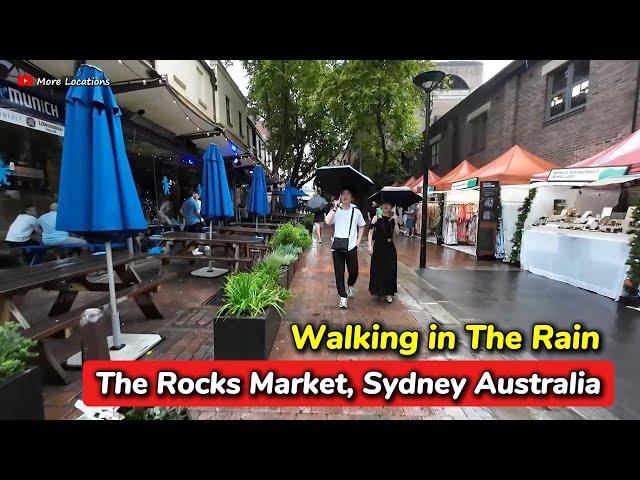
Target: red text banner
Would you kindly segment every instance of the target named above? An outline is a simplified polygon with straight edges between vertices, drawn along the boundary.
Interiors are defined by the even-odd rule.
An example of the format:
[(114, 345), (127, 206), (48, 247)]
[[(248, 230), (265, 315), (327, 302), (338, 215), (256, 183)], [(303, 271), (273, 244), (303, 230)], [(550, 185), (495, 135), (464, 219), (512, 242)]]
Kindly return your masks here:
[(174, 406), (197, 407), (232, 406), (521, 406), (610, 406), (614, 399), (614, 367), (611, 361), (528, 361), (136, 361), (88, 361), (83, 368), (83, 400), (89, 406)]

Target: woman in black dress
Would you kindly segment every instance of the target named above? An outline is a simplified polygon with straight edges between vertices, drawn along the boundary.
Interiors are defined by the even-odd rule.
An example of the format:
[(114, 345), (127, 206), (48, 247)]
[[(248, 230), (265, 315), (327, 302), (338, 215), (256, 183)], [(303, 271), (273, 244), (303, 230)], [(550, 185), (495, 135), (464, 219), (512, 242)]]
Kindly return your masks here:
[(390, 203), (383, 201), (382, 207), (372, 219), (368, 237), (369, 251), (372, 256), (371, 260), (369, 290), (372, 295), (376, 295), (381, 299), (385, 296), (387, 303), (393, 303), (393, 296), (397, 291), (397, 255), (392, 236), (399, 234), (399, 229), (396, 216), (393, 207)]

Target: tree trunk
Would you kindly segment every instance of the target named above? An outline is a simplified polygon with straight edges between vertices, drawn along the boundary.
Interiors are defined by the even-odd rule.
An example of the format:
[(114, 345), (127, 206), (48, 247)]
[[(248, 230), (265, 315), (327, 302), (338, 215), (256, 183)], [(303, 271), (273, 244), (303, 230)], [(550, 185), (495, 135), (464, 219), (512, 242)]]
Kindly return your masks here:
[(382, 121), (381, 111), (379, 109), (376, 113), (376, 122), (377, 130), (380, 140), (383, 156), (383, 160), (381, 165), (380, 174), (382, 174), (386, 171), (386, 167), (388, 160), (388, 152), (386, 146), (384, 131)]

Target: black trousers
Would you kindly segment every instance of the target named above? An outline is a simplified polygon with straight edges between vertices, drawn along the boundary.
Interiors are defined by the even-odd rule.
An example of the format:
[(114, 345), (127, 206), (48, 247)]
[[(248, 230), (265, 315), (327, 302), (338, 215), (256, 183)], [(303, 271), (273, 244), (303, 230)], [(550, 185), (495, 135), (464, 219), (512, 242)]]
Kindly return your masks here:
[(337, 291), (340, 297), (346, 298), (347, 296), (344, 280), (345, 264), (348, 271), (348, 278), (347, 282), (348, 286), (352, 286), (356, 283), (359, 273), (358, 266), (357, 247), (354, 248), (346, 253), (333, 251), (333, 260)]

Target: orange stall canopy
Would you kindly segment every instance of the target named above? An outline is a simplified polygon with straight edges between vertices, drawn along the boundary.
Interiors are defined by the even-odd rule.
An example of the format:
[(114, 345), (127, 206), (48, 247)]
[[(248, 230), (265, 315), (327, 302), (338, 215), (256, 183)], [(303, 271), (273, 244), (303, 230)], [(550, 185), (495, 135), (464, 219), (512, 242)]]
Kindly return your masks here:
[[(628, 174), (633, 174), (640, 173), (640, 130), (639, 130), (618, 143), (588, 158), (563, 168), (609, 167), (630, 165)], [(546, 180), (550, 172), (546, 171), (532, 176), (531, 181), (542, 181)]]
[[(418, 193), (422, 193), (422, 190), (424, 181), (424, 175), (417, 179), (411, 184), (405, 185), (410, 187), (414, 191)], [(440, 178), (430, 170), (428, 172), (428, 181), (429, 185), (434, 185)]]
[(501, 185), (529, 184), (531, 178), (534, 174), (557, 168), (557, 165), (542, 159), (516, 145), (511, 148), (491, 162), (463, 178), (461, 180), (477, 177), (479, 181), (499, 181)]
[(463, 162), (438, 180), (435, 184), (435, 191), (443, 191), (451, 189), (451, 184), (465, 178), (473, 177), (472, 173), (478, 170), (476, 167), (465, 159)]
[(403, 185), (404, 186), (408, 186), (416, 181), (416, 177), (415, 176), (411, 176)]

